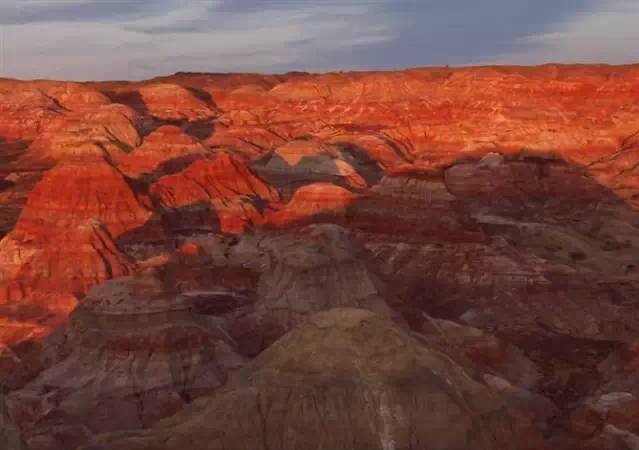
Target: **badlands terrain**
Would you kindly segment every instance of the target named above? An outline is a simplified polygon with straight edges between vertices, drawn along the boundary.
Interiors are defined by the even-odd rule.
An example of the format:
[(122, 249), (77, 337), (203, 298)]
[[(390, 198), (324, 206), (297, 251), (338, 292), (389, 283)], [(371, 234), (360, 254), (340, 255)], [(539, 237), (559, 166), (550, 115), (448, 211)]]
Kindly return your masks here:
[(428, 68), (391, 72), (262, 75), (180, 73), (147, 81), (84, 83), (0, 80), (0, 449), (20, 450), (639, 450), (639, 66), (545, 66), (533, 67)]

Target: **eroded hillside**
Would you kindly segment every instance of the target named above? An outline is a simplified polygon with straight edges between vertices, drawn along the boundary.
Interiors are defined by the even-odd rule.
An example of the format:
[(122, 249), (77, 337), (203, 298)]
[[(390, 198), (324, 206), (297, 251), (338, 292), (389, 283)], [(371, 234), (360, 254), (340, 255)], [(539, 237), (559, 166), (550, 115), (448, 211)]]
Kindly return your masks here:
[(594, 450), (639, 449), (639, 66), (540, 66), (416, 69), (401, 72), (261, 75), (180, 74), (141, 82), (80, 83), (0, 80), (0, 385), (0, 436), (11, 450), (238, 449), (449, 449)]

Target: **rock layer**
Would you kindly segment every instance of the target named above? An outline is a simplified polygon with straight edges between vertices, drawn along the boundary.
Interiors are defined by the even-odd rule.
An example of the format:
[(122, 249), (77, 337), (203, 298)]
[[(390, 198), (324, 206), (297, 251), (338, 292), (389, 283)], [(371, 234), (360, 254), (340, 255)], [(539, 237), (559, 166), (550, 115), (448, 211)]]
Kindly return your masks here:
[(182, 73), (147, 81), (85, 83), (0, 81), (0, 304), (0, 384), (10, 389), (11, 408), (2, 414), (12, 436), (22, 436), (34, 450), (85, 447), (97, 432), (110, 432), (99, 448), (299, 448), (499, 448), (516, 445), (559, 450), (631, 448), (639, 433), (636, 420), (638, 371), (636, 360), (639, 224), (637, 175), (639, 70), (636, 66), (545, 66), (533, 67), (430, 68), (391, 72), (263, 75)]
[(151, 269), (134, 276), (106, 282), (92, 289), (80, 307), (73, 312), (64, 328), (58, 331), (64, 338), (50, 338), (46, 344), (55, 355), (55, 364), (46, 368), (32, 381), (11, 395), (8, 400), (12, 415), (19, 422), (31, 449), (75, 448), (98, 432), (145, 427), (179, 410), (194, 398), (218, 387), (226, 381), (227, 372), (242, 365), (244, 359), (234, 351), (232, 341), (210, 320), (193, 310), (190, 297), (181, 296), (163, 281), (162, 269)]
[(279, 201), (279, 195), (277, 191), (254, 174), (242, 159), (221, 152), (215, 159), (196, 161), (179, 173), (163, 177), (151, 186), (151, 192), (164, 208), (182, 208), (204, 203), (211, 206), (219, 223), (219, 229), (224, 232), (239, 233), (249, 226), (261, 225), (264, 221), (262, 211), (269, 202)]
[[(36, 335), (41, 335), (62, 321), (70, 311), (66, 306), (65, 294), (81, 295), (90, 287), (105, 280), (132, 273), (136, 263), (120, 249), (114, 240), (119, 234), (143, 226), (151, 214), (120, 173), (104, 160), (92, 159), (67, 161), (46, 172), (42, 179), (31, 192), (14, 229), (0, 241), (0, 303), (17, 304), (19, 311), (10, 312), (8, 318), (14, 323), (16, 317), (28, 317), (35, 327), (42, 327)], [(22, 331), (27, 334), (21, 337), (14, 335), (10, 342), (17, 342), (29, 336), (28, 326)], [(55, 320), (46, 317), (53, 314)]]
[(175, 449), (190, 446), (205, 449), (239, 448), (246, 445), (252, 448), (307, 449), (332, 448), (356, 449), (425, 448), (435, 441), (438, 448), (492, 449), (496, 447), (531, 448), (540, 445), (540, 440), (530, 426), (502, 406), (486, 387), (472, 381), (460, 368), (423, 346), (395, 326), (370, 312), (354, 309), (335, 309), (314, 316), (308, 324), (293, 331), (275, 343), (213, 398), (204, 398), (147, 433), (130, 437), (114, 435), (102, 439), (104, 447), (112, 449)]
[(144, 138), (143, 144), (122, 158), (118, 162), (118, 168), (129, 177), (136, 178), (146, 174), (151, 174), (156, 171), (164, 169), (168, 171), (175, 171), (191, 161), (205, 156), (207, 152), (203, 145), (195, 138), (182, 131), (178, 126), (166, 125), (160, 127)]

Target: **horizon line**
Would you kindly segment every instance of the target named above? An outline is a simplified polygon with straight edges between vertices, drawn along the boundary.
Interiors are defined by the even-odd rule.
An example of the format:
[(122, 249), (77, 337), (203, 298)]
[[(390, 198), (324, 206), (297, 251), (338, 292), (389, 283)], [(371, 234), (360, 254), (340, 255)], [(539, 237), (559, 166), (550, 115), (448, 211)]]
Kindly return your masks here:
[(639, 61), (633, 62), (616, 64), (591, 62), (572, 62), (566, 63), (554, 61), (537, 64), (508, 64), (504, 63), (494, 64), (472, 64), (407, 66), (392, 68), (368, 69), (320, 70), (315, 71), (297, 70), (289, 70), (285, 72), (250, 71), (218, 72), (188, 71), (179, 71), (169, 74), (160, 74), (149, 78), (133, 79), (96, 79), (74, 80), (50, 78), (23, 78), (0, 76), (0, 81), (37, 82), (66, 82), (82, 84), (113, 83), (142, 83), (160, 79), (181, 76), (234, 76), (241, 75), (264, 76), (288, 76), (295, 75), (318, 76), (337, 74), (395, 73), (422, 70), (447, 70), (480, 69), (495, 68), (499, 69), (540, 68), (551, 66), (560, 67), (578, 67), (630, 69), (635, 67), (639, 68)]

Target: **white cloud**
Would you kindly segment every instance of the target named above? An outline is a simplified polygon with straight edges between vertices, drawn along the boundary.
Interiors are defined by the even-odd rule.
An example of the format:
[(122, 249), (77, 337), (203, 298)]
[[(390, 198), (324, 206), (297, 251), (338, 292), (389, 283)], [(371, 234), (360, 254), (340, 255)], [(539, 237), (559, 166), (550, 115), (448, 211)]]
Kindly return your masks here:
[(608, 0), (600, 2), (595, 10), (577, 15), (564, 22), (557, 25), (543, 33), (527, 37), (517, 42), (524, 50), (509, 52), (501, 55), (485, 63), (514, 64), (535, 64), (547, 62), (582, 63), (606, 63), (615, 64), (639, 62), (639, 21), (639, 3), (635, 0)]
[(136, 31), (155, 30), (161, 31), (168, 30), (174, 27), (188, 27), (199, 22), (208, 20), (210, 14), (216, 7), (223, 4), (223, 0), (198, 0), (196, 1), (189, 1), (175, 4), (173, 9), (167, 9), (163, 13), (159, 13), (132, 21), (126, 22), (122, 24), (123, 28)]
[(0, 34), (4, 42), (4, 50), (0, 58), (0, 73), (21, 78), (42, 77), (64, 79), (78, 79), (143, 78), (181, 70), (204, 71), (264, 71), (289, 65), (309, 70), (324, 69), (328, 67), (310, 67), (315, 57), (329, 58), (338, 51), (350, 51), (353, 46), (369, 45), (393, 39), (395, 25), (382, 15), (369, 14), (371, 6), (364, 4), (306, 4), (290, 9), (275, 9), (253, 12), (216, 14), (214, 7), (222, 2), (215, 0), (200, 1), (183, 1), (166, 13), (120, 22), (99, 21), (59, 22), (45, 22), (2, 26)]

